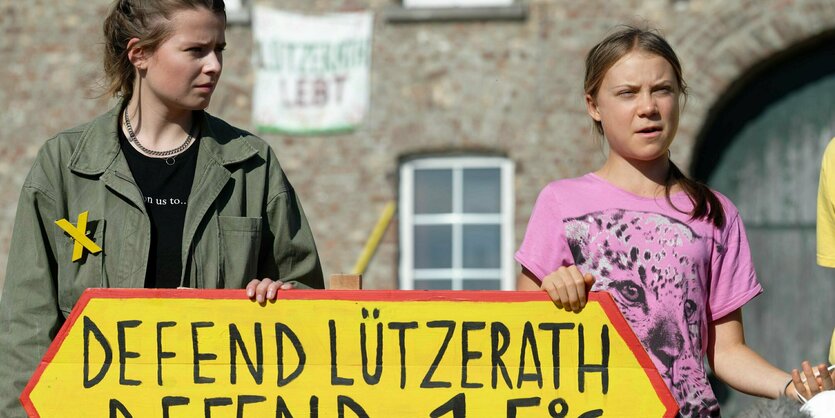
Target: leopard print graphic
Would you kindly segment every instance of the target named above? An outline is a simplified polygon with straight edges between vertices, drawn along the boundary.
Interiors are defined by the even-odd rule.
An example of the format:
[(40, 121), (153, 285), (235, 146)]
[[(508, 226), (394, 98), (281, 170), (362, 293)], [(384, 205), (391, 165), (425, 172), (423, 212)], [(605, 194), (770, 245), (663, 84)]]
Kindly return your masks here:
[(597, 280), (592, 290), (605, 290), (611, 294), (652, 359), (680, 406), (680, 417), (720, 416), (718, 404), (708, 383), (702, 359), (701, 338), (706, 296), (700, 285), (699, 274), (704, 271), (705, 257), (693, 256), (704, 251), (706, 244), (712, 243), (712, 239), (699, 236), (687, 225), (677, 220), (658, 213), (612, 209), (563, 220), (568, 241), (575, 263), (582, 272), (593, 274)]

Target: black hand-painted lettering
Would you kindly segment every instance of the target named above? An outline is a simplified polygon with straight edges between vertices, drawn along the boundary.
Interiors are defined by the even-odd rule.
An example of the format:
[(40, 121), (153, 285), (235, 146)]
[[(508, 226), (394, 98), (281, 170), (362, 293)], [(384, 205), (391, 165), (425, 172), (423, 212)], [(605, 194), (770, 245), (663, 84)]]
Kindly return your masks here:
[(393, 322), (388, 324), (388, 328), (398, 330), (398, 335), (400, 358), (400, 388), (405, 389), (406, 375), (405, 361), (406, 357), (405, 330), (418, 328), (418, 322)]
[(287, 407), (286, 403), (282, 397), (278, 396), (276, 401), (276, 405), (275, 418), (294, 418), (288, 407)]
[(239, 395), (238, 397), (236, 418), (244, 418), (244, 409), (245, 405), (250, 404), (264, 402), (266, 401), (266, 397), (262, 396), (252, 395)]
[(141, 384), (141, 381), (132, 379), (128, 379), (125, 377), (126, 365), (126, 360), (129, 358), (137, 358), (141, 355), (137, 352), (127, 351), (126, 346), (126, 341), (125, 328), (137, 328), (142, 322), (138, 320), (130, 320), (126, 321), (117, 321), (117, 334), (119, 353), (119, 360), (120, 366), (119, 381), (120, 385), (133, 386), (137, 386)]
[(240, 350), (248, 369), (256, 384), (262, 384), (264, 368), (263, 359), (263, 340), (262, 336), (261, 323), (255, 323), (253, 328), (256, 360), (254, 365), (248, 350), (236, 325), (232, 323), (229, 324), (230, 346), (230, 381), (233, 385), (237, 383), (237, 348), (240, 347)]
[(200, 360), (215, 360), (218, 356), (213, 353), (203, 353), (199, 352), (198, 335), (198, 329), (212, 327), (214, 326), (214, 322), (193, 322), (191, 325), (192, 343), (193, 353), (193, 363), (194, 367), (193, 372), (193, 380), (195, 384), (206, 384), (215, 382), (215, 378), (211, 377), (205, 377), (200, 375)]
[(554, 389), (559, 389), (560, 385), (560, 331), (565, 330), (572, 330), (576, 325), (572, 323), (542, 323), (538, 326), (540, 330), (552, 331), (552, 356)]
[(329, 320), (330, 351), (331, 369), (331, 385), (338, 385), (349, 386), (353, 385), (353, 379), (340, 377), (338, 375), (337, 350), (337, 342), (336, 325), (334, 320)]
[(204, 418), (211, 418), (211, 408), (216, 407), (220, 407), (229, 406), (233, 404), (233, 400), (228, 397), (218, 397), (214, 398), (206, 398), (204, 401)]
[[(281, 387), (290, 383), (300, 375), (304, 368), (306, 361), (306, 353), (297, 335), (286, 325), (282, 323), (275, 323), (275, 329), (277, 352), (277, 367), (278, 371), (277, 386)], [(284, 359), (284, 336), (286, 336), (295, 350), (299, 360), (298, 364), (295, 369), (288, 375), (284, 378), (284, 368), (285, 364)]]
[[(376, 385), (380, 380), (383, 369), (383, 337), (382, 332), (383, 326), (381, 322), (377, 322), (376, 326), (377, 336), (376, 352), (375, 361), (376, 361), (374, 373), (372, 374), (368, 373), (367, 327), (364, 322), (360, 324), (360, 342), (362, 369), (364, 381), (369, 385)], [(379, 309), (373, 309), (373, 317), (376, 321), (379, 317)], [(363, 317), (367, 318), (367, 311), (363, 307)]]
[(506, 325), (500, 322), (493, 322), (491, 325), (491, 368), (492, 370), (491, 385), (493, 389), (497, 389), (498, 373), (499, 370), (508, 389), (512, 389), (513, 385), (504, 362), (501, 357), (505, 353), (509, 346), (510, 340), (510, 332)]
[(533, 397), (529, 398), (525, 398), (509, 399), (506, 404), (506, 418), (517, 418), (517, 409), (522, 408), (540, 406), (541, 398), (537, 397)]
[[(108, 370), (112, 362), (112, 351), (111, 346), (98, 327), (89, 317), (85, 316), (83, 318), (83, 388), (91, 388), (102, 381)], [(89, 378), (90, 372), (89, 357), (90, 359), (90, 333), (97, 340), (104, 353), (104, 359), (101, 367), (96, 375), (91, 379)]]
[(117, 411), (121, 416), (123, 418), (133, 418), (132, 414), (128, 410), (121, 402), (115, 399), (110, 399), (109, 404), (109, 418), (117, 418)]
[[(524, 327), (522, 339), (522, 344), (520, 352), (520, 361), (519, 372), (517, 380), (517, 388), (521, 388), (523, 381), (532, 381), (537, 382), (539, 388), (543, 388), (543, 379), (537, 345), (531, 322), (526, 322)], [(527, 347), (530, 347), (535, 369), (535, 373), (525, 373), (526, 357)]]
[(312, 395), (309, 404), (309, 414), (310, 418), (318, 418), (319, 406), (319, 401), (318, 397)]
[(474, 322), (466, 321), (462, 323), (462, 364), (461, 387), (464, 388), (480, 388), (484, 386), (483, 383), (477, 383), (468, 382), (468, 362), (474, 359), (478, 359), (482, 357), (482, 351), (469, 351), (469, 331), (482, 330), (486, 328), (486, 322)]
[(608, 394), (608, 376), (609, 378), (608, 368), (610, 349), (610, 345), (608, 329), (608, 325), (603, 325), (601, 332), (601, 357), (602, 359), (600, 364), (589, 364), (585, 363), (585, 349), (584, 328), (581, 323), (578, 327), (579, 350), (578, 355), (578, 389), (582, 394), (585, 390), (585, 373), (601, 373), (602, 390), (602, 394)]
[(466, 398), (464, 393), (459, 393), (449, 400), (434, 410), (430, 414), (430, 418), (438, 418), (452, 411), (452, 418), (466, 418)]
[(337, 404), (338, 418), (345, 418), (345, 407), (349, 408), (356, 416), (358, 418), (369, 418), (369, 416), (365, 410), (355, 401), (351, 398), (340, 394), (337, 398)]
[[(158, 386), (163, 386), (162, 360), (173, 358), (177, 355), (173, 352), (163, 351), (162, 338), (162, 331), (164, 328), (168, 328), (176, 326), (176, 322), (170, 321), (158, 322), (156, 326), (157, 363), (157, 380)], [(163, 405), (163, 410), (166, 411), (164, 403)]]
[(174, 406), (181, 406), (190, 404), (190, 399), (186, 397), (168, 396), (163, 397), (161, 402), (162, 408), (162, 412), (163, 418), (170, 418), (170, 408)]
[[(566, 418), (568, 414), (569, 410), (568, 404), (565, 400), (561, 398), (557, 398), (552, 401), (548, 406), (549, 414), (551, 418)], [(561, 409), (557, 412), (557, 406)]]
[(427, 323), (427, 328), (447, 328), (447, 332), (437, 354), (422, 381), (420, 387), (423, 388), (448, 388), (452, 386), (451, 382), (441, 381), (431, 381), (432, 377), (443, 357), (454, 332), (455, 326), (456, 325), (454, 321), (444, 320), (439, 321), (431, 321)]
[(596, 409), (584, 413), (579, 416), (578, 418), (597, 418), (603, 416), (603, 412), (605, 412), (601, 409)]

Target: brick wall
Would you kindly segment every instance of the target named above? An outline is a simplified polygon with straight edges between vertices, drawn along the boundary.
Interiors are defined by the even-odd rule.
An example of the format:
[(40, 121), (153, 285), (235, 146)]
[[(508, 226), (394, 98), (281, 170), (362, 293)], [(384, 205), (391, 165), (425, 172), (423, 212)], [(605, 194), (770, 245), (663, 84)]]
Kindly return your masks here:
[[(619, 23), (646, 23), (663, 31), (681, 57), (691, 92), (671, 154), (681, 167), (687, 167), (696, 137), (711, 107), (749, 68), (796, 43), (835, 28), (835, 4), (829, 0), (702, 0), (680, 1), (530, 0), (528, 20), (516, 22), (489, 22), (394, 24), (383, 19), (383, 11), (393, 0), (255, 0), (259, 4), (308, 13), (371, 9), (375, 11), (371, 112), (361, 129), (346, 135), (315, 137), (266, 136), (298, 191), (316, 234), (326, 274), (350, 272), (386, 202), (397, 197), (398, 158), (418, 153), (453, 150), (504, 154), (516, 162), (516, 242), (521, 239), (536, 194), (550, 180), (595, 170), (604, 156), (592, 133), (582, 100), (583, 57), (588, 49)], [(109, 2), (105, 0), (3, 0), (0, 7), (0, 172), (0, 283), (4, 280), (8, 246), (19, 190), (39, 146), (56, 132), (82, 122), (107, 109), (112, 101), (100, 96), (101, 23)], [(243, 128), (252, 129), (250, 118), (253, 74), (249, 59), (252, 47), (250, 27), (236, 24), (228, 29), (224, 74), (209, 111)], [(398, 254), (396, 218), (366, 272), (366, 288), (396, 288)]]

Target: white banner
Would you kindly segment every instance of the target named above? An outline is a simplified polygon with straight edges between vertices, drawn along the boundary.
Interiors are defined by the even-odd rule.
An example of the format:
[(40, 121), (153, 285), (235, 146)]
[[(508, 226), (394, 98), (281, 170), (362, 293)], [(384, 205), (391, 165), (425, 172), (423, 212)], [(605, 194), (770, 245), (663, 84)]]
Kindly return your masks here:
[(352, 130), (362, 121), (368, 111), (372, 38), (373, 14), (369, 12), (330, 14), (321, 16), (311, 16), (288, 13), (256, 5), (253, 11), (253, 29), (256, 52), (256, 74), (253, 101), (254, 122), (259, 130), (298, 134), (317, 134)]

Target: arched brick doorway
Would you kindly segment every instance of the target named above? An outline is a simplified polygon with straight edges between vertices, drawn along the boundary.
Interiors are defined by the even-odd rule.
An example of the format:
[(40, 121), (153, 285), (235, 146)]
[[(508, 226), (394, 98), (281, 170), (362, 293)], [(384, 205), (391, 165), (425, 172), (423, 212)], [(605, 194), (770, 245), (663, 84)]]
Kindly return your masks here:
[[(738, 80), (713, 106), (697, 139), (690, 172), (731, 198), (738, 207), (746, 226), (756, 267), (766, 292), (744, 309), (747, 342), (771, 362), (784, 369), (796, 368), (802, 359), (825, 360), (835, 319), (835, 271), (815, 266), (815, 211), (820, 160), (824, 147), (835, 134), (835, 31), (829, 31), (785, 50), (757, 65)], [(730, 416), (751, 401), (746, 396), (733, 393), (722, 410)]]

